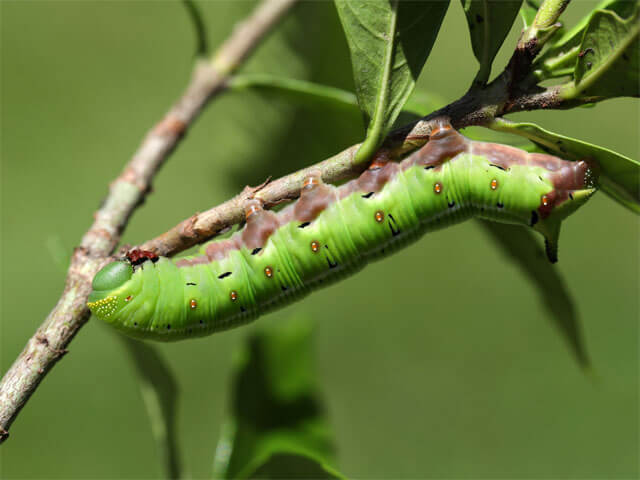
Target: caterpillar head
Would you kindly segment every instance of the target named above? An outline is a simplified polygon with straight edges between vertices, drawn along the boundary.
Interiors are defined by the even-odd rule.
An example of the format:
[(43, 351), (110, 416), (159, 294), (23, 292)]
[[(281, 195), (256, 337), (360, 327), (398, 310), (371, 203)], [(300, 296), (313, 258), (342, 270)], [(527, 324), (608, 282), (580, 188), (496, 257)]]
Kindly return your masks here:
[(93, 314), (100, 319), (105, 320), (113, 314), (118, 308), (118, 296), (113, 293), (129, 280), (133, 274), (133, 266), (127, 261), (116, 261), (105, 265), (95, 276), (92, 283), (93, 290), (88, 299), (87, 305)]

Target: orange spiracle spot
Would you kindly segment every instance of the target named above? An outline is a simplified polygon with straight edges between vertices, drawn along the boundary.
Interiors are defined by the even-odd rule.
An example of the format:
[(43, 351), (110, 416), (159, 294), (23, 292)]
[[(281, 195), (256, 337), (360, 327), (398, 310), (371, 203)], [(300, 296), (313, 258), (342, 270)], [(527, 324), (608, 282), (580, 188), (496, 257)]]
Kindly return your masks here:
[(230, 293), (230, 297), (231, 301), (235, 302), (238, 298), (238, 295), (236, 291), (231, 291)]
[(549, 205), (549, 197), (548, 199), (547, 195), (543, 195), (541, 199), (541, 202), (544, 207), (545, 205), (545, 207)]
[(190, 308), (193, 309), (197, 308), (197, 300), (195, 299), (191, 299), (190, 302)]
[(318, 177), (316, 176), (311, 175), (305, 179), (303, 185), (303, 189), (308, 190), (312, 189), (313, 188), (318, 185), (319, 185), (320, 181)]
[(378, 170), (384, 167), (384, 166), (389, 162), (383, 158), (385, 157), (380, 157), (382, 158), (377, 158), (369, 165), (368, 170)]
[(493, 179), (490, 183), (490, 187), (492, 190), (496, 190), (498, 186), (498, 181), (495, 179)]
[(377, 211), (374, 216), (375, 220), (379, 223), (383, 221), (384, 219), (384, 213), (381, 211)]
[(249, 204), (245, 209), (245, 218), (248, 218), (253, 214), (261, 210), (260, 209), (256, 204)]
[(125, 300), (127, 302), (131, 301), (134, 298), (130, 295), (126, 297)]
[(436, 194), (440, 194), (442, 192), (443, 188), (442, 184), (438, 182), (437, 181), (434, 185), (434, 191)]
[(273, 271), (271, 267), (267, 266), (264, 270), (264, 272), (267, 278), (271, 278), (273, 275)]
[(320, 250), (320, 246), (319, 242), (315, 241), (312, 241), (310, 245), (311, 247), (312, 252), (316, 253)]

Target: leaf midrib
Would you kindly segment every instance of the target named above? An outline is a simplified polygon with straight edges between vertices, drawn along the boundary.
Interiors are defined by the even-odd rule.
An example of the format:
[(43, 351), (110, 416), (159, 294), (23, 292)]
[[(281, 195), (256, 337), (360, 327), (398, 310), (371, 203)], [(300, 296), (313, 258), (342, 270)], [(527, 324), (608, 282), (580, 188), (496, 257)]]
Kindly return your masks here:
[(390, 2), (391, 9), (389, 27), (387, 33), (389, 40), (386, 45), (384, 61), (384, 65), (379, 80), (382, 87), (379, 89), (371, 119), (371, 122), (367, 131), (367, 137), (356, 154), (355, 162), (358, 163), (362, 162), (372, 155), (374, 150), (378, 145), (385, 120), (386, 106), (388, 102), (388, 96), (390, 91), (389, 84), (393, 61), (393, 55), (395, 48), (395, 37), (397, 21), (397, 16), (398, 0)]

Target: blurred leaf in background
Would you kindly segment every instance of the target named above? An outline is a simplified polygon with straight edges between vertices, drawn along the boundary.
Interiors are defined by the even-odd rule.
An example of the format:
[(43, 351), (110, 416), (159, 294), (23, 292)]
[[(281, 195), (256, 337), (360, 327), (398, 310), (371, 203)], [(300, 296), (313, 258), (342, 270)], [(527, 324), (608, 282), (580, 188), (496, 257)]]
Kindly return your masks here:
[(181, 478), (181, 465), (177, 439), (177, 408), (178, 390), (177, 383), (172, 372), (155, 346), (141, 341), (132, 339), (119, 333), (115, 334), (131, 358), (139, 384), (142, 397), (148, 416), (152, 432), (158, 448), (158, 456), (162, 464), (166, 479), (176, 479)]
[(312, 322), (304, 316), (296, 316), (269, 329), (264, 328), (248, 338), (236, 365), (231, 393), (231, 416), (227, 421), (217, 448), (214, 464), (214, 478), (344, 478), (332, 467), (334, 451), (332, 436), (325, 415), (325, 408), (319, 395), (313, 358)]
[(512, 260), (522, 273), (529, 277), (560, 333), (565, 339), (578, 363), (585, 371), (589, 371), (591, 364), (583, 338), (579, 319), (574, 302), (563, 279), (560, 274), (546, 258), (533, 232), (521, 226), (478, 220), (502, 253)]

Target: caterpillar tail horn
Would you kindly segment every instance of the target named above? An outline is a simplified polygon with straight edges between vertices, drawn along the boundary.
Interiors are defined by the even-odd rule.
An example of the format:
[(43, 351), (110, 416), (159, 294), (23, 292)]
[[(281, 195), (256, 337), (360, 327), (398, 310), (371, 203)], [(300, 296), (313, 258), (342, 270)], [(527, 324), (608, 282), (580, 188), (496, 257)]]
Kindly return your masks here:
[(589, 188), (587, 189), (575, 190), (571, 192), (568, 200), (556, 205), (551, 214), (546, 218), (537, 223), (534, 228), (544, 236), (545, 240), (545, 250), (548, 260), (552, 263), (558, 262), (558, 243), (561, 223), (567, 217), (587, 201), (596, 190), (595, 188)]

